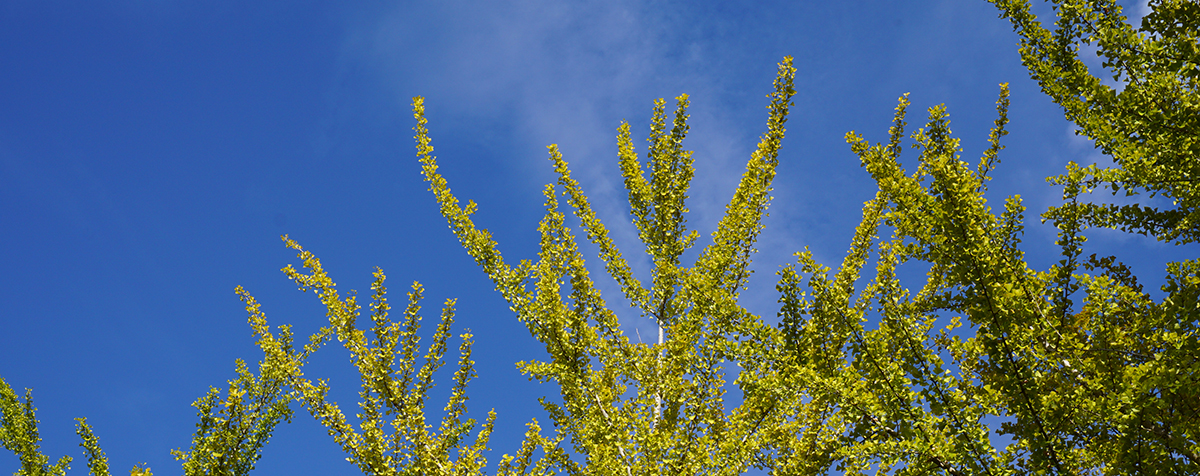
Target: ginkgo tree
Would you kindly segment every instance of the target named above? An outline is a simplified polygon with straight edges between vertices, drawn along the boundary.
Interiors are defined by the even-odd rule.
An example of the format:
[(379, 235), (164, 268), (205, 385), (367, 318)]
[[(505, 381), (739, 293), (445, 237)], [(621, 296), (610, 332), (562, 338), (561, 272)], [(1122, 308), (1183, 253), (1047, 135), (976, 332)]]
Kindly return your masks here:
[[(627, 123), (618, 130), (618, 155), (634, 222), (653, 264), (649, 284), (636, 279), (554, 145), (549, 156), (560, 179), (547, 187), (539, 262), (506, 263), (490, 234), (472, 224), (473, 201), (462, 207), (436, 168), (420, 97), (414, 100), (419, 158), (431, 188), (452, 230), (548, 352), (550, 361), (520, 364), (531, 377), (558, 384), (560, 403), (542, 403), (581, 461), (563, 469), (572, 474), (739, 474), (754, 466), (781, 474), (823, 473), (832, 470), (856, 474), (875, 468), (910, 473), (1009, 473), (1022, 450), (1001, 453), (991, 444), (985, 417), (1009, 412), (1010, 387), (981, 391), (983, 378), (1029, 371), (1025, 362), (1010, 360), (1001, 372), (984, 373), (1002, 362), (995, 355), (1019, 357), (998, 338), (955, 341), (930, 329), (940, 311), (965, 312), (963, 293), (975, 286), (1014, 285), (1030, 275), (1013, 246), (1020, 229), (1018, 201), (1004, 217), (993, 217), (982, 196), (987, 172), (995, 165), (1006, 120), (1007, 89), (1003, 89), (991, 147), (975, 171), (960, 163), (943, 107), (932, 108), (929, 124), (912, 136), (922, 150), (918, 173), (908, 177), (898, 164), (907, 100), (903, 98), (888, 145), (871, 148), (857, 135), (846, 136), (881, 187), (875, 199), (867, 203), (848, 256), (831, 279), (809, 253), (799, 254), (801, 272), (790, 266), (781, 272), (781, 323), (775, 327), (738, 304), (770, 194), (793, 88), (791, 58), (780, 64), (766, 130), (711, 240), (689, 267), (680, 266), (680, 256), (699, 236), (685, 227), (686, 199), (692, 168), (691, 152), (684, 150), (688, 97), (680, 96), (669, 133), (662, 100), (655, 105), (644, 170), (635, 153)], [(652, 346), (632, 343), (599, 293), (557, 202), (564, 196), (627, 302), (661, 327), (660, 341)], [(924, 288), (913, 297), (895, 278), (898, 263), (918, 259), (934, 264)], [(969, 238), (984, 240), (969, 258), (991, 260), (971, 268), (949, 261), (969, 256), (947, 255), (950, 243)], [(724, 364), (737, 364), (741, 404), (727, 410), (723, 399), (730, 390), (721, 370)], [(878, 247), (875, 276), (864, 289), (854, 288), (873, 248)], [(986, 273), (986, 283), (971, 282), (961, 275), (967, 268)], [(895, 230), (894, 238), (880, 242), (877, 231), (884, 222)], [(863, 322), (874, 319), (879, 327), (866, 331)], [(920, 239), (937, 243), (922, 252)], [(1035, 455), (1045, 445), (1031, 441)]]
[[(441, 422), (428, 422), (426, 405), (453, 335), (455, 300), (445, 301), (429, 345), (420, 345), (422, 287), (414, 282), (400, 319), (393, 319), (382, 269), (374, 273), (368, 330), (360, 329), (357, 294), (340, 292), (315, 255), (284, 236), (303, 264), (282, 269), (302, 291), (312, 291), (326, 309), (328, 324), (297, 347), (290, 327), (269, 328), (262, 306), (245, 288), (237, 288), (263, 356), (255, 371), (239, 360), (226, 390), (213, 389), (195, 402), (200, 418), (190, 449), (173, 451), (187, 475), (246, 475), (252, 470), (274, 430), (299, 404), (325, 427), (353, 464), (366, 475), (570, 474), (574, 475), (741, 474), (756, 468), (775, 474), (1200, 474), (1200, 260), (1168, 262), (1166, 284), (1155, 298), (1116, 256), (1086, 258), (1088, 226), (1110, 226), (1181, 244), (1195, 239), (1196, 89), (1195, 33), (1200, 7), (1183, 0), (1153, 1), (1139, 31), (1130, 27), (1113, 1), (1058, 0), (1056, 32), (1041, 27), (1026, 1), (995, 1), (1023, 38), (1022, 55), (1035, 80), (1114, 161), (1110, 168), (1072, 166), (1053, 181), (1063, 187), (1064, 202), (1041, 215), (1058, 230), (1061, 261), (1037, 270), (1024, 259), (1026, 209), (1017, 195), (993, 210), (988, 198), (989, 175), (999, 166), (1008, 117), (1008, 87), (1002, 84), (988, 147), (975, 164), (965, 161), (943, 105), (931, 107), (921, 127), (908, 130), (909, 96), (901, 97), (885, 141), (875, 144), (853, 131), (845, 139), (876, 187), (841, 263), (828, 267), (804, 249), (778, 272), (779, 312), (774, 316), (754, 315), (741, 302), (768, 207), (794, 91), (792, 58), (781, 61), (768, 103), (767, 125), (720, 220), (707, 239), (687, 226), (688, 198), (695, 163), (686, 145), (689, 96), (679, 96), (672, 115), (661, 98), (653, 106), (646, 154), (638, 155), (628, 123), (617, 128), (616, 154), (634, 227), (651, 264), (648, 279), (638, 278), (555, 145), (547, 153), (558, 180), (546, 186), (538, 256), (533, 260), (507, 260), (490, 233), (472, 221), (479, 205), (459, 200), (439, 171), (421, 97), (413, 99), (418, 162), (448, 226), (546, 353), (516, 364), (528, 377), (553, 386), (557, 394), (540, 400), (550, 425), (532, 419), (523, 440), (488, 469), (495, 412), (479, 422), (468, 416), (468, 386), (474, 374), (471, 332), (463, 332)], [(20, 457), (19, 475), (63, 475), (71, 459), (51, 460), (41, 453), (31, 393), (22, 399), (0, 379), (0, 443)], [(330, 383), (306, 374), (307, 359), (335, 338), (349, 353), (362, 382), (353, 416), (329, 398)], [(1086, 195), (1099, 187), (1171, 197), (1172, 209), (1088, 203)], [(1097, 80), (1078, 58), (1079, 44), (1095, 43), (1126, 85), (1120, 91)], [(108, 476), (108, 461), (92, 428), (81, 418), (77, 427), (92, 475)], [(626, 335), (616, 309), (630, 309), (658, 325), (658, 339), (647, 344)], [(602, 269), (620, 294), (603, 297), (593, 271)], [(588, 264), (581, 238), (595, 246), (599, 263)]]
[[(692, 170), (691, 152), (684, 150), (687, 98), (680, 97), (669, 135), (661, 101), (655, 105), (645, 171), (633, 151), (627, 124), (618, 129), (618, 155), (635, 226), (653, 264), (649, 284), (636, 280), (554, 145), (549, 154), (560, 180), (547, 187), (539, 262), (506, 263), (489, 233), (473, 225), (474, 202), (462, 206), (436, 168), (420, 97), (414, 100), (419, 159), (447, 223), (551, 358), (520, 365), (531, 377), (558, 384), (560, 403), (542, 402), (582, 462), (562, 469), (581, 474), (739, 473), (756, 466), (780, 474), (893, 472), (897, 474), (1108, 474), (1195, 473), (1198, 469), (1197, 262), (1171, 263), (1162, 301), (1153, 300), (1115, 257), (1092, 258), (1081, 265), (1085, 224), (1077, 182), (1066, 181), (1067, 204), (1044, 214), (1058, 228), (1063, 260), (1048, 270), (1032, 270), (1021, 249), (1025, 210), (1019, 196), (1008, 197), (1002, 212), (995, 214), (985, 198), (989, 173), (998, 165), (1007, 118), (1007, 85), (1003, 85), (990, 146), (974, 168), (963, 161), (943, 106), (931, 107), (926, 125), (908, 136), (919, 151), (916, 171), (906, 172), (899, 159), (905, 137), (907, 97), (902, 98), (887, 143), (873, 146), (854, 132), (846, 139), (878, 186), (844, 260), (836, 270), (822, 266), (806, 251), (780, 273), (780, 324), (774, 327), (737, 304), (767, 205), (791, 93), (791, 64), (781, 63), (767, 128), (712, 238), (691, 267), (681, 267), (678, 257), (699, 238), (685, 227), (686, 197)], [(563, 195), (630, 306), (657, 322), (665, 337), (649, 347), (630, 343), (601, 297), (557, 202)], [(727, 388), (719, 370), (724, 362), (737, 363), (742, 404), (726, 411), (723, 401)], [(918, 283), (899, 280), (901, 265), (927, 271)], [(991, 434), (1007, 435), (1013, 443), (996, 446)]]

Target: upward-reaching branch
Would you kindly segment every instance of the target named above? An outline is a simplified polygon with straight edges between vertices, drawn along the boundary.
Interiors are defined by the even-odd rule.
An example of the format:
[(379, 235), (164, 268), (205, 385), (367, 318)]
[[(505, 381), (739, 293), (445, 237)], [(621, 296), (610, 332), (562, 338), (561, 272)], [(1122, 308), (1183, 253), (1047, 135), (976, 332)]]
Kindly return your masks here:
[(796, 71), (791, 57), (787, 57), (779, 65), (779, 72), (774, 84), (774, 91), (770, 96), (769, 115), (766, 132), (762, 135), (756, 149), (747, 165), (746, 170), (713, 235), (713, 243), (705, 248), (697, 262), (697, 268), (716, 282), (718, 287), (736, 295), (738, 290), (749, 276), (748, 267), (754, 244), (762, 227), (761, 221), (766, 214), (778, 162), (778, 155), (786, 129), (785, 125), (795, 91), (792, 85)]

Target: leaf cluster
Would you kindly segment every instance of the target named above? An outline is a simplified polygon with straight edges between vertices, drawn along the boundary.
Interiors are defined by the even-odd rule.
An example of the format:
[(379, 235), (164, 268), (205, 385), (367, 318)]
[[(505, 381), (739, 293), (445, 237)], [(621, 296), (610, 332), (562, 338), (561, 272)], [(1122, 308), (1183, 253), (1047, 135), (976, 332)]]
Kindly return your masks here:
[[(1085, 223), (1144, 234), (1167, 242), (1186, 243), (1200, 240), (1200, 162), (1195, 159), (1200, 150), (1200, 52), (1200, 4), (1191, 0), (1150, 0), (1149, 11), (1137, 27), (1130, 24), (1116, 0), (1053, 0), (1051, 4), (1056, 17), (1052, 30), (1039, 22), (1028, 0), (991, 0), (1019, 34), (1022, 61), (1046, 94), (1063, 108), (1067, 119), (1078, 125), (1077, 133), (1094, 141), (1096, 146), (1114, 161), (1111, 167), (1071, 165), (1067, 173), (1052, 179), (1057, 184), (1070, 184), (1080, 193), (1106, 189), (1114, 195), (1162, 197), (1170, 206), (1155, 206), (1148, 200), (1122, 205), (1107, 203), (1080, 203)], [(1080, 53), (1091, 47), (1102, 60), (1102, 68), (1117, 84), (1108, 84), (1087, 67)]]

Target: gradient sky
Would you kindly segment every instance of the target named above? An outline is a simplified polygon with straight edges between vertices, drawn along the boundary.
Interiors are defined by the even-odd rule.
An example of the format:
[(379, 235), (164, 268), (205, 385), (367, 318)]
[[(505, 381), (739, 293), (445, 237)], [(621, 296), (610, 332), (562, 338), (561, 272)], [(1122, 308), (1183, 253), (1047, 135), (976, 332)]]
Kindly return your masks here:
[[(415, 162), (410, 100), (423, 94), (435, 151), (454, 192), (481, 205), (477, 223), (492, 230), (509, 259), (535, 257), (543, 185), (554, 179), (544, 146), (557, 143), (637, 271), (648, 266), (630, 226), (616, 162), (615, 129), (628, 119), (642, 153), (653, 100), (689, 93), (692, 129), (686, 147), (697, 152), (690, 223), (708, 237), (765, 126), (767, 99), (779, 60), (795, 56), (797, 93), (746, 307), (773, 319), (775, 271), (806, 245), (826, 264), (838, 264), (874, 185), (842, 138), (850, 129), (882, 142), (899, 95), (911, 91), (910, 127), (915, 130), (931, 105), (946, 104), (966, 159), (974, 163), (985, 148), (1000, 83), (1011, 82), (1010, 134), (992, 185), (992, 203), (1019, 192), (1030, 210), (1025, 246), (1033, 265), (1042, 270), (1056, 258), (1053, 230), (1035, 218), (1062, 193), (1043, 181), (1070, 161), (1103, 161), (1088, 141), (1079, 138), (1021, 66), (1012, 27), (984, 0), (799, 2), (553, 1), (497, 2), (197, 2), (176, 0), (87, 2), (8, 0), (0, 3), (0, 299), (0, 376), (16, 389), (33, 388), (47, 455), (74, 455), (73, 474), (86, 474), (72, 418), (87, 416), (118, 475), (141, 461), (163, 476), (181, 472), (167, 450), (188, 446), (196, 418), (191, 401), (233, 376), (233, 359), (259, 360), (235, 285), (256, 295), (272, 325), (289, 324), (305, 334), (324, 324), (324, 310), (312, 294), (299, 293), (278, 269), (297, 260), (278, 238), (285, 232), (318, 255), (341, 289), (368, 292), (375, 265), (387, 272), (394, 306), (414, 279), (426, 285), (426, 322), (432, 325), (444, 298), (458, 298), (457, 330), (472, 329), (479, 375), (470, 388), (472, 415), (499, 412), (491, 460), (515, 451), (530, 417), (548, 422), (535, 397), (558, 393), (555, 387), (528, 382), (513, 365), (544, 354), (445, 226)], [(293, 424), (280, 427), (258, 466), (260, 475), (356, 474), (331, 438), (300, 408)], [(1090, 252), (1117, 253), (1156, 289), (1165, 259), (1197, 248), (1171, 248), (1140, 237), (1093, 232)], [(335, 399), (351, 410), (359, 384), (344, 350), (334, 344), (315, 356), (307, 375), (331, 378)], [(626, 331), (646, 336), (653, 323), (624, 312)], [(16, 456), (0, 453), (0, 471), (18, 467)], [(435, 391), (430, 408), (441, 408), (446, 385)]]

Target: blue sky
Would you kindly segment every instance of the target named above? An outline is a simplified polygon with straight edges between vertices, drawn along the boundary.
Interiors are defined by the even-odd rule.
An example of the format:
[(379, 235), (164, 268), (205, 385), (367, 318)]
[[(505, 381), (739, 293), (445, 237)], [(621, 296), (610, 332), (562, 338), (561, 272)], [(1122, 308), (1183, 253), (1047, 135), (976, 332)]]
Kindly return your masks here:
[[(167, 450), (187, 446), (195, 420), (191, 401), (232, 376), (234, 358), (259, 359), (234, 287), (241, 284), (261, 301), (271, 323), (311, 333), (325, 321), (315, 297), (297, 292), (278, 269), (297, 260), (278, 238), (285, 232), (318, 255), (341, 288), (367, 292), (375, 265), (387, 272), (395, 303), (414, 279), (426, 285), (426, 322), (433, 322), (443, 299), (458, 298), (458, 329), (472, 329), (480, 377), (472, 384), (470, 407), (477, 417), (494, 407), (499, 414), (491, 461), (515, 450), (529, 418), (547, 419), (534, 400), (557, 389), (525, 381), (512, 364), (543, 355), (448, 230), (420, 176), (414, 153), (410, 99), (425, 95), (433, 144), (453, 191), (480, 203), (479, 223), (493, 231), (507, 257), (534, 257), (544, 184), (553, 180), (544, 146), (556, 142), (628, 256), (638, 255), (616, 164), (615, 128), (628, 119), (642, 151), (653, 99), (687, 93), (692, 97), (690, 147), (697, 158), (690, 223), (708, 236), (765, 125), (767, 99), (777, 63), (787, 54), (797, 58), (796, 97), (747, 307), (774, 316), (774, 272), (806, 245), (828, 265), (839, 262), (873, 185), (841, 137), (852, 129), (874, 141), (884, 140), (897, 97), (911, 91), (910, 123), (915, 129), (929, 106), (945, 102), (968, 161), (983, 153), (1000, 82), (1012, 83), (1011, 127), (992, 186), (992, 203), (1019, 192), (1033, 217), (1060, 196), (1043, 181), (1070, 161), (1102, 161), (1088, 142), (1073, 136), (1059, 109), (1041, 94), (1020, 64), (1012, 28), (983, 0), (800, 2), (457, 2), (209, 2), (129, 0), (82, 3), (12, 0), (0, 4), (0, 298), (0, 376), (17, 389), (33, 388), (48, 456), (75, 455), (74, 475), (87, 471), (73, 432), (73, 417), (88, 417), (117, 472), (146, 461), (158, 475), (180, 472)], [(302, 411), (268, 445), (257, 474), (355, 474), (331, 439)], [(1182, 252), (1140, 237), (1092, 232), (1092, 253), (1118, 253), (1152, 284), (1161, 282), (1163, 260)], [(358, 383), (343, 349), (329, 346), (310, 365), (309, 375), (331, 378), (342, 407), (352, 407)], [(1026, 236), (1028, 256), (1041, 269), (1054, 260), (1053, 231), (1033, 218)], [(645, 334), (651, 323), (627, 314), (625, 328)], [(0, 454), (0, 467), (18, 467), (12, 454)]]

